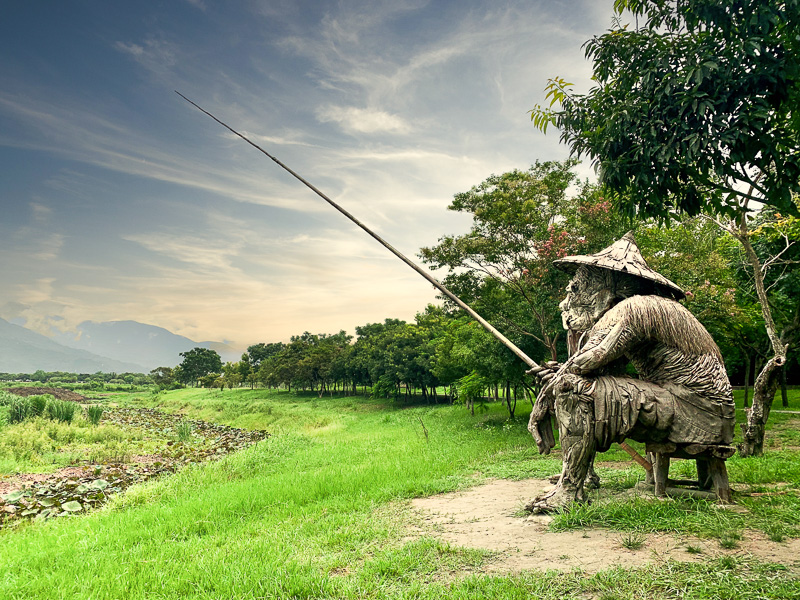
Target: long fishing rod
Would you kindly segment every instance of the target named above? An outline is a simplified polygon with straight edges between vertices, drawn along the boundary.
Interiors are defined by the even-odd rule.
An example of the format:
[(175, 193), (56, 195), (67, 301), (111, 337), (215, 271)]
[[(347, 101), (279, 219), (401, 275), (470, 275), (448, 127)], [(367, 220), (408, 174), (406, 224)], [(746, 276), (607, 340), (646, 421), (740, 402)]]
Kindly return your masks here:
[(443, 284), (421, 268), (392, 246), (381, 237), (363, 224), (349, 212), (274, 156), (269, 153), (261, 147), (176, 90), (176, 94), (237, 136), (242, 139), (268, 157), (278, 165), (289, 173), (350, 220), (414, 270), (466, 312), (524, 362), (534, 374), (548, 369), (539, 365), (470, 307), (453, 293)]

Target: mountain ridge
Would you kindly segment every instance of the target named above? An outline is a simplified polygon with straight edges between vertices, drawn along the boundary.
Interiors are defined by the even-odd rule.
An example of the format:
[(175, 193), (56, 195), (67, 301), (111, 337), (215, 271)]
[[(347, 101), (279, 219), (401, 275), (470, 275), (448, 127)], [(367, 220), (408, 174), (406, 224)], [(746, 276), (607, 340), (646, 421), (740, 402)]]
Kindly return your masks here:
[(180, 353), (199, 346), (217, 351), (224, 361), (238, 361), (242, 352), (225, 343), (212, 341), (198, 342), (171, 332), (167, 329), (130, 320), (101, 322), (87, 321), (80, 323), (74, 332), (53, 331), (52, 337), (45, 336), (19, 325), (0, 319), (0, 372), (33, 372), (37, 370), (75, 372), (147, 372), (160, 366), (174, 367), (181, 362)]

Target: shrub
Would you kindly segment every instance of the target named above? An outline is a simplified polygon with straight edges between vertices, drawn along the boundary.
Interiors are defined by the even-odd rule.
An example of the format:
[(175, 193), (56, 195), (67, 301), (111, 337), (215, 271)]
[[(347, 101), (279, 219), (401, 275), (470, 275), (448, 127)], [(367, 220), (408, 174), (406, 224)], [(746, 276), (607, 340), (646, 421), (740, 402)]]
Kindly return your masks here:
[(102, 406), (93, 405), (86, 408), (86, 417), (89, 422), (93, 425), (98, 425), (101, 419), (102, 415), (104, 411)]
[(7, 406), (12, 404), (15, 400), (19, 399), (19, 397), (4, 390), (0, 390), (0, 406)]
[(28, 418), (33, 418), (44, 415), (48, 401), (55, 400), (51, 395), (35, 395), (27, 397), (28, 403)]
[(177, 427), (177, 434), (179, 441), (183, 442), (187, 442), (193, 437), (192, 432), (192, 427), (189, 422), (185, 421), (181, 421)]
[(46, 407), (44, 416), (45, 416), (51, 419), (67, 423), (71, 423), (78, 405), (72, 402), (64, 401), (54, 399), (49, 401)]
[(9, 404), (8, 423), (11, 424), (20, 423), (26, 419), (28, 415), (29, 404), (26, 398), (16, 398)]

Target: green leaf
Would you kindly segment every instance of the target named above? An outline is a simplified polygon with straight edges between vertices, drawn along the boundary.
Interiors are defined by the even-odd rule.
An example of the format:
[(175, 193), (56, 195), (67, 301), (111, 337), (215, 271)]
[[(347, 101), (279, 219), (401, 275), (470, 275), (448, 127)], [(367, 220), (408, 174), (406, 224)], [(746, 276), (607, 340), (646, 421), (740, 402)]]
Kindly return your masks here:
[(61, 505), (61, 507), (64, 511), (73, 512), (79, 512), (84, 509), (79, 502), (75, 501), (70, 501)]
[(20, 500), (25, 494), (25, 491), (20, 490), (3, 495), (4, 501), (9, 504), (13, 504)]

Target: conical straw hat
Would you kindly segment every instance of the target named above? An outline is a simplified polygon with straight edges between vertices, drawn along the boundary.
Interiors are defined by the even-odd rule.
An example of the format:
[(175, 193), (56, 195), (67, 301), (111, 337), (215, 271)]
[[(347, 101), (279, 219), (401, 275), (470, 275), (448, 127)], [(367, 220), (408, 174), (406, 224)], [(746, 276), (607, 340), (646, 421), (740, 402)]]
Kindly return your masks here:
[(560, 269), (573, 274), (580, 265), (590, 266), (607, 269), (624, 273), (647, 280), (657, 285), (673, 297), (679, 300), (685, 298), (685, 293), (674, 283), (650, 268), (645, 261), (636, 243), (632, 232), (628, 232), (622, 238), (598, 253), (591, 255), (584, 255), (568, 256), (554, 261), (554, 265)]

